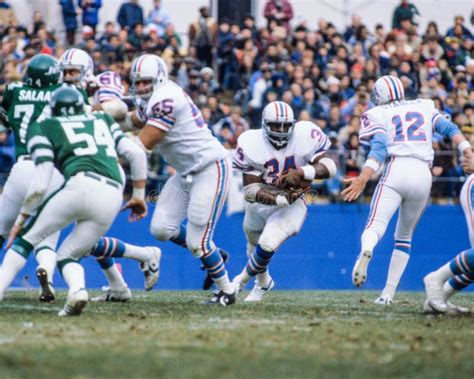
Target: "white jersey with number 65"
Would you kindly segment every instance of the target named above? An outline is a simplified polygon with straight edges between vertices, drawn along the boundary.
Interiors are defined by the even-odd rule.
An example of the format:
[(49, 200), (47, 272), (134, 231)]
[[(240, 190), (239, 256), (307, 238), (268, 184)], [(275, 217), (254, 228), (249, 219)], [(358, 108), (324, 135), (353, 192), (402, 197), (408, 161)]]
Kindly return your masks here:
[(362, 117), (359, 137), (361, 141), (368, 140), (377, 133), (386, 133), (387, 137), (389, 156), (402, 157), (413, 157), (431, 163), (434, 157), (434, 153), (432, 145), (432, 137), (435, 123), (438, 117), (443, 117), (436, 108), (432, 100), (422, 99), (415, 100), (406, 100), (396, 101), (392, 103), (375, 107), (364, 113)]
[(164, 139), (157, 145), (158, 151), (167, 162), (176, 169), (178, 173), (184, 176), (197, 173), (211, 164), (228, 156), (228, 152), (211, 133), (204, 120), (200, 111), (186, 92), (178, 85), (171, 80), (156, 89), (148, 102), (146, 110), (147, 124), (166, 132)]

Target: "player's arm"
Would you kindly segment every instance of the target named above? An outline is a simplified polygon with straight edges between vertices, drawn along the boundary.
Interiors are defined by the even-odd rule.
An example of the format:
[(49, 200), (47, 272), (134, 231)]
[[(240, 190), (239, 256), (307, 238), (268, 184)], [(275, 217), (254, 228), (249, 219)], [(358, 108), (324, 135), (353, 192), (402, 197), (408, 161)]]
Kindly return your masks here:
[(125, 132), (136, 131), (137, 129), (141, 129), (146, 125), (147, 121), (147, 117), (138, 106), (137, 109), (133, 111), (126, 112), (124, 119), (119, 122), (121, 130)]
[(378, 170), (385, 160), (388, 155), (387, 144), (387, 137), (385, 133), (375, 133), (370, 140), (370, 152), (361, 172), (356, 178), (344, 179), (344, 184), (350, 185), (345, 189), (341, 193), (345, 200), (350, 202), (356, 200), (363, 192), (368, 182)]
[(151, 150), (163, 140), (169, 130), (174, 126), (176, 118), (176, 108), (174, 100), (171, 98), (156, 98), (153, 103), (149, 104), (147, 110), (146, 123), (139, 133), (138, 138), (142, 146), (147, 150)]
[(252, 175), (243, 173), (244, 198), (248, 203), (258, 203), (266, 205), (275, 206), (280, 208), (287, 207), (301, 196), (301, 193), (293, 192), (293, 193), (281, 191), (274, 187), (264, 184), (261, 176)]
[(147, 205), (145, 199), (145, 191), (147, 175), (147, 158), (145, 152), (135, 143), (124, 135), (117, 123), (113, 122), (110, 116), (106, 116), (109, 122), (111, 132), (114, 139), (118, 154), (129, 162), (131, 171), (131, 176), (133, 187), (132, 197), (123, 208), (122, 210), (131, 209), (129, 221), (138, 221), (147, 216)]
[(449, 138), (456, 144), (461, 154), (463, 155), (462, 166), (465, 172), (472, 173), (474, 170), (473, 152), (470, 144), (465, 138), (462, 134), (457, 125), (453, 123), (441, 115), (440, 113), (436, 112), (432, 119), (435, 131), (440, 134)]

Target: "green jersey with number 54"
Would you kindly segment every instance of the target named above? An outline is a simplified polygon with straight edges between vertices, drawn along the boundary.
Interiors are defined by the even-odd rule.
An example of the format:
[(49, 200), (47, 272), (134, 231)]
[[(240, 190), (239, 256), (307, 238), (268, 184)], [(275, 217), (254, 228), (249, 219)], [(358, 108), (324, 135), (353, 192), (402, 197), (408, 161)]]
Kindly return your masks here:
[[(51, 100), (52, 93), (64, 84), (59, 83), (43, 88), (38, 88), (32, 87), (20, 82), (15, 82), (8, 85), (4, 93), (0, 109), (3, 122), (13, 130), (15, 141), (16, 157), (28, 154), (26, 143), (26, 138), (28, 127), (35, 121), (39, 122), (51, 116), (49, 104)], [(87, 105), (87, 95), (81, 92), (85, 98), (85, 102)]]
[(102, 112), (95, 112), (88, 114), (83, 113), (76, 115), (49, 118), (41, 122), (32, 124), (27, 133), (27, 142), (28, 150), (36, 164), (49, 161), (53, 162), (66, 179), (80, 172), (93, 172), (111, 179), (120, 183), (122, 182), (118, 161), (116, 147), (118, 143), (124, 136), (118, 124), (109, 116)]

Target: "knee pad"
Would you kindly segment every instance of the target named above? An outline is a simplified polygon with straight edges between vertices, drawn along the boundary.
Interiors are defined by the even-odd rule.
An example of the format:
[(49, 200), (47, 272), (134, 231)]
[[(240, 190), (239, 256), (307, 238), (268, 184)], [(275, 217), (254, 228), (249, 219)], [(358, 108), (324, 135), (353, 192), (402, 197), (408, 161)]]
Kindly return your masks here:
[(259, 244), (263, 250), (268, 251), (276, 251), (285, 240), (292, 235), (277, 225), (272, 225), (266, 227), (259, 239)]
[(171, 239), (176, 236), (179, 231), (175, 227), (161, 223), (154, 224), (152, 223), (150, 227), (150, 231), (153, 236), (157, 239), (161, 241), (167, 241)]

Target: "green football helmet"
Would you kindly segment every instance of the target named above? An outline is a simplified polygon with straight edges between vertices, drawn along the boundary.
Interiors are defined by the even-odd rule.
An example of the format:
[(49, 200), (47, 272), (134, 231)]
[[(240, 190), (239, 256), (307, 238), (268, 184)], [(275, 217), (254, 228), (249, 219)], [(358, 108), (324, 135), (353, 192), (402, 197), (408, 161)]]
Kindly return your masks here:
[(25, 83), (29, 86), (37, 88), (43, 88), (59, 83), (61, 73), (59, 63), (55, 58), (49, 55), (43, 54), (39, 54), (32, 58), (29, 63), (27, 67), (25, 78)]
[(50, 105), (53, 116), (64, 116), (75, 115), (84, 113), (84, 97), (74, 86), (64, 85), (53, 92)]

